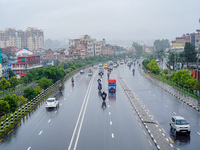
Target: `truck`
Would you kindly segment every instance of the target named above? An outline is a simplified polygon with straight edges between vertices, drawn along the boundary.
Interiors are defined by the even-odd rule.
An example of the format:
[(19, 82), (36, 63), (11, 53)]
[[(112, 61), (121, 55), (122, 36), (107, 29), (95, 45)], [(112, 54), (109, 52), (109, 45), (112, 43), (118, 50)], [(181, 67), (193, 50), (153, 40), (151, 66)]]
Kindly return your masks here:
[(116, 91), (116, 79), (109, 79), (108, 82), (108, 91), (112, 93), (115, 93)]

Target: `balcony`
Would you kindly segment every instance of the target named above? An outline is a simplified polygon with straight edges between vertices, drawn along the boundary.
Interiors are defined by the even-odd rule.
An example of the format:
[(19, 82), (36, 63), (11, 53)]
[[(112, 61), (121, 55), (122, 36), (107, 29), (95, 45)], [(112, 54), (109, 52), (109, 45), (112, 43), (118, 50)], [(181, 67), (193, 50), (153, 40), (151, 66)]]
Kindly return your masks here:
[(13, 68), (12, 66), (11, 70), (29, 70), (38, 68), (42, 68), (44, 66), (42, 65), (36, 65), (38, 66), (26, 67), (15, 67)]

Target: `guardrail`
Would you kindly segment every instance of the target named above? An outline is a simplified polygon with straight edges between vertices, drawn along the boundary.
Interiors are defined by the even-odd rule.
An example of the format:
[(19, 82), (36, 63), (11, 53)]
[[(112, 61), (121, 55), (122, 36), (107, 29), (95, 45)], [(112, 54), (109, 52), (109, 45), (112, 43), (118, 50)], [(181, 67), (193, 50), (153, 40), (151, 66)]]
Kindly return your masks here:
[(68, 78), (79, 70), (83, 68), (86, 68), (87, 66), (75, 70), (68, 74), (61, 80), (61, 79), (59, 80), (55, 83), (39, 94), (34, 98), (30, 101), (23, 105), (16, 111), (3, 121), (0, 124), (0, 136), (5, 135), (3, 134), (9, 133), (9, 131), (17, 125), (20, 120), (24, 117), (39, 105), (41, 101), (44, 101), (44, 98), (47, 96), (56, 89), (58, 89), (59, 84), (63, 82), (68, 79)]

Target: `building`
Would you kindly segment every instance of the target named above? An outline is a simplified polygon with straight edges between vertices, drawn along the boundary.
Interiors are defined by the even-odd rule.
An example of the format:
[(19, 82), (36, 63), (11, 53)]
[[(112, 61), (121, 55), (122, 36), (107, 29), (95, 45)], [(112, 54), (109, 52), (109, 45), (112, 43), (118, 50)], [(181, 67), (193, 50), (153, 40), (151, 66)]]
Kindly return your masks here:
[(32, 51), (35, 50), (40, 49), (44, 49), (44, 38), (43, 31), (36, 28), (31, 28), (29, 27), (25, 30), (27, 31), (17, 30), (14, 28), (7, 28), (3, 31), (0, 31), (0, 48), (11, 47), (23, 48), (25, 47)]
[(4, 78), (8, 79), (9, 75), (8, 60), (8, 59), (7, 55), (4, 54), (0, 52), (1, 59), (0, 60), (0, 79)]
[(32, 69), (40, 68), (43, 66), (40, 63), (40, 55), (37, 55), (34, 54), (30, 55), (20, 56), (19, 55), (18, 60), (17, 62), (12, 64), (12, 68), (11, 69), (15, 74), (20, 76), (21, 77), (25, 76), (25, 75), (28, 71)]

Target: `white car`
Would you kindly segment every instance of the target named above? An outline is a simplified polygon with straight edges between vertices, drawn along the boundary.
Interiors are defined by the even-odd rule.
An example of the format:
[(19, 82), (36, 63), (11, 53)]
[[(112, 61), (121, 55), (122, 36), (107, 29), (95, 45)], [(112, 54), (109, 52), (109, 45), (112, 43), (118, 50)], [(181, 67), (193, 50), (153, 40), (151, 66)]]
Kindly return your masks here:
[(92, 70), (90, 69), (89, 68), (88, 75), (88, 76), (92, 76), (93, 74)]
[(180, 116), (173, 116), (170, 120), (170, 125), (171, 129), (174, 129), (175, 131), (175, 133), (176, 135), (181, 134), (186, 134), (190, 135), (190, 131), (191, 132), (189, 123), (182, 117)]
[(84, 70), (82, 68), (80, 71), (80, 74), (83, 74), (84, 72)]
[(48, 98), (46, 101), (46, 109), (52, 108), (56, 108), (59, 107), (59, 101), (55, 98)]

